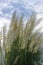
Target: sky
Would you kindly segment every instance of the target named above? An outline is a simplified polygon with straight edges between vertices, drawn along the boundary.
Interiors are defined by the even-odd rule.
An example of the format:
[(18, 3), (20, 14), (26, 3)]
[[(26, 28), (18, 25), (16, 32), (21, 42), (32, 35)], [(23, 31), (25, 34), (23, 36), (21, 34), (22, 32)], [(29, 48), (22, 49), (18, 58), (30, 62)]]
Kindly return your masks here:
[[(25, 18), (31, 17), (30, 16), (33, 11), (37, 12), (37, 19), (41, 18), (42, 16), (43, 18), (43, 0), (0, 0), (0, 28), (1, 30), (4, 24), (8, 27), (10, 23), (12, 16), (13, 12), (16, 11), (18, 15), (23, 14), (24, 15), (24, 19)], [(41, 20), (39, 26), (39, 27), (42, 26), (42, 30), (41, 30), (43, 33), (43, 20)]]

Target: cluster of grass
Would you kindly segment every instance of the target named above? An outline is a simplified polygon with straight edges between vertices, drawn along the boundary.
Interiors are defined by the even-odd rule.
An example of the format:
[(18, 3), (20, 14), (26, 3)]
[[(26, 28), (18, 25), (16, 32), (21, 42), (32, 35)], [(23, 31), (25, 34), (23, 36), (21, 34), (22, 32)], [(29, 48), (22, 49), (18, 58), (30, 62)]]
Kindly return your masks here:
[[(40, 63), (40, 53), (38, 49), (39, 49), (39, 46), (42, 40), (41, 39), (41, 34), (39, 34), (39, 30), (40, 30), (39, 28), (36, 32), (35, 29), (36, 25), (37, 27), (35, 20), (36, 22), (36, 15), (33, 13), (29, 20), (27, 22), (25, 26), (23, 24), (23, 19), (22, 15), (20, 19), (17, 19), (19, 18), (15, 15), (17, 14), (14, 14), (11, 21), (12, 25), (13, 26), (9, 26), (13, 29), (14, 34), (13, 35), (13, 41), (11, 45), (10, 46), (10, 51), (6, 52), (6, 64), (9, 65), (36, 65), (34, 64), (39, 65), (40, 65), (39, 61)], [(25, 21), (24, 20), (24, 22), (25, 22)], [(11, 31), (10, 30), (10, 32), (11, 32)], [(11, 33), (11, 35), (12, 35), (12, 34)], [(8, 39), (9, 39), (9, 38), (8, 37)]]

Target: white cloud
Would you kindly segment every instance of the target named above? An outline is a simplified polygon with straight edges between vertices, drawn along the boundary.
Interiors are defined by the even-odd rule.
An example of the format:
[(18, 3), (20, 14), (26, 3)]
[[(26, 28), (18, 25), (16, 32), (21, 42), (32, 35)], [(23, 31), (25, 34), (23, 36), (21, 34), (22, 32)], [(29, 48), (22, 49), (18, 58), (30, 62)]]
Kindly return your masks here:
[(11, 0), (11, 2), (17, 3), (21, 0)]
[(31, 0), (33, 1), (29, 0), (23, 0), (21, 1), (24, 7), (24, 8), (29, 9), (29, 8), (35, 11), (39, 12), (43, 12), (43, 0)]
[(4, 9), (3, 8), (7, 7), (9, 3), (0, 3), (0, 10)]
[(1, 17), (0, 18), (0, 27), (3, 27), (5, 25), (3, 24), (9, 25), (10, 21), (11, 20)]
[(17, 3), (19, 0), (3, 0), (0, 2), (6, 2), (4, 3), (8, 2), (6, 3), (10, 2), (8, 3), (13, 2)]
[(6, 25), (6, 33), (8, 31), (10, 23), (10, 20), (2, 17), (0, 17), (0, 32), (2, 30), (4, 25)]
[(0, 14), (3, 14), (2, 10), (1, 12), (0, 10)]
[(22, 0), (22, 3), (29, 5), (32, 5), (38, 1), (35, 0), (31, 0), (33, 1), (29, 0)]
[(43, 17), (43, 13), (37, 13), (36, 19), (38, 20), (41, 19), (42, 21)]
[(34, 7), (33, 11), (34, 10), (37, 12), (43, 12), (43, 3), (38, 3), (40, 4), (36, 4), (36, 5), (32, 7)]

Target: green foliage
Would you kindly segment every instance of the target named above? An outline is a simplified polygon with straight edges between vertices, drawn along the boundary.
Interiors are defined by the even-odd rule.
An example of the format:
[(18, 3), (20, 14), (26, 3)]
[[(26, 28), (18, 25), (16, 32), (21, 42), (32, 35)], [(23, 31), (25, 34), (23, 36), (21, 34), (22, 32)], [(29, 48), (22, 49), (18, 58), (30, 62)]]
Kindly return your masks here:
[[(6, 52), (6, 64), (9, 65), (34, 65), (36, 64), (34, 63), (39, 64), (40, 60), (39, 61), (40, 57), (40, 54), (38, 50), (39, 46), (41, 42), (41, 34), (40, 36), (39, 31), (40, 29), (35, 32), (34, 32), (36, 24), (34, 23), (36, 23), (35, 20), (35, 14), (31, 16), (30, 20), (28, 20), (26, 25), (24, 28), (23, 24), (23, 20), (22, 16), (19, 21), (19, 18), (18, 20), (15, 14), (13, 17), (11, 23), (12, 23), (10, 27), (12, 28), (12, 34), (14, 32), (13, 38), (13, 42), (12, 43), (10, 46), (10, 51)], [(15, 17), (15, 18), (14, 19), (14, 17)], [(11, 32), (11, 31), (10, 30), (10, 32)], [(9, 38), (8, 39), (9, 41)]]
[[(23, 49), (19, 51), (17, 50), (19, 49), (15, 49), (15, 51), (13, 47), (13, 50), (10, 51), (7, 55), (8, 55), (7, 58), (7, 65), (35, 65), (35, 63), (39, 64), (40, 60), (40, 54), (39, 53), (35, 53), (29, 52), (27, 54), (27, 50), (26, 53), (24, 49)], [(16, 61), (16, 59), (18, 55), (18, 59)]]

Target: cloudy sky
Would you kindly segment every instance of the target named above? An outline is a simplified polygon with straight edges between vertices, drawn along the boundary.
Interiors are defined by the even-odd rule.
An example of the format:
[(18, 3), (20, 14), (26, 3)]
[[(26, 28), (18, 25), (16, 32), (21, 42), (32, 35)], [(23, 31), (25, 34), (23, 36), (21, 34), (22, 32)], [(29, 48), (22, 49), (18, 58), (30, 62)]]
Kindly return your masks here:
[[(36, 12), (38, 13), (37, 18), (43, 17), (43, 0), (0, 0), (0, 30), (1, 28), (5, 23), (8, 27), (11, 20), (12, 15), (15, 10), (17, 11), (17, 14), (23, 14), (25, 18), (27, 17), (28, 18), (34, 10)], [(43, 26), (43, 20), (42, 20), (39, 26)], [(43, 32), (43, 29), (42, 30)]]

